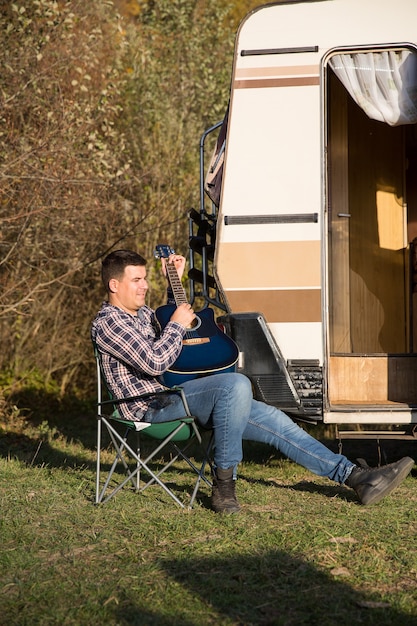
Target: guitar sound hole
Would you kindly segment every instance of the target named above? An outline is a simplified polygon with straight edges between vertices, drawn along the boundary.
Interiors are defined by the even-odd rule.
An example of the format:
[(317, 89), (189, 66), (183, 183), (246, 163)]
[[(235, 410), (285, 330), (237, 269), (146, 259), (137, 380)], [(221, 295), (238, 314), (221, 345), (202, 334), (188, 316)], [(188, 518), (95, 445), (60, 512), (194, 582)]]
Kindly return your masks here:
[(187, 327), (187, 329), (194, 330), (198, 329), (201, 325), (201, 321), (199, 317), (197, 315), (193, 320), (191, 324)]

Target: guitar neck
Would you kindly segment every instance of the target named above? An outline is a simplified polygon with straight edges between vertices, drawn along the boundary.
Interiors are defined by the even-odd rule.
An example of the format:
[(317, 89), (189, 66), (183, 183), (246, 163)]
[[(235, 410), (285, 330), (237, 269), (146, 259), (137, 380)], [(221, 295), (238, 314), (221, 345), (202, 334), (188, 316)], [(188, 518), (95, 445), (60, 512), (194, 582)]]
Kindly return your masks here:
[(171, 288), (173, 292), (175, 302), (177, 306), (184, 303), (187, 303), (188, 301), (186, 294), (176, 269), (173, 263), (168, 263), (167, 261), (166, 265), (167, 275)]

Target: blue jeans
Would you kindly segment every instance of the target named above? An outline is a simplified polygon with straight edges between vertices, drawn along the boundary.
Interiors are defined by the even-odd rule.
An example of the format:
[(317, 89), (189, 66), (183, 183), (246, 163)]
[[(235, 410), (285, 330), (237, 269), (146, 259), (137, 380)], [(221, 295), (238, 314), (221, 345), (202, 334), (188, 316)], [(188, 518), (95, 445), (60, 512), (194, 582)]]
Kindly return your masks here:
[[(342, 455), (335, 454), (292, 421), (287, 415), (277, 408), (253, 399), (250, 380), (242, 374), (234, 373), (223, 373), (195, 379), (182, 384), (191, 413), (204, 428), (214, 429), (214, 464), (221, 469), (236, 468), (242, 459), (242, 440), (257, 441), (271, 445), (287, 457), (318, 475), (325, 476), (334, 481), (344, 483), (355, 465)], [(174, 394), (167, 406), (149, 408), (143, 419), (148, 422), (163, 422), (183, 416), (184, 410), (180, 397)]]

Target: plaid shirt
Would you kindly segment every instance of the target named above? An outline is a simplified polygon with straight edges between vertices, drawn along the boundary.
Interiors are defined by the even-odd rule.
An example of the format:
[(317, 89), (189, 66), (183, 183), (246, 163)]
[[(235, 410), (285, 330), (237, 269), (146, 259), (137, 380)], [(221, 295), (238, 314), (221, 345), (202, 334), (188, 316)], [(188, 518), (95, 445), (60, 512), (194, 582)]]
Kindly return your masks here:
[[(169, 321), (161, 333), (152, 309), (145, 305), (138, 311), (138, 316), (134, 316), (104, 301), (101, 309), (92, 323), (91, 336), (101, 355), (104, 375), (109, 389), (115, 399), (120, 399), (160, 390), (164, 388), (157, 378), (175, 362), (182, 350), (182, 341), (185, 330), (181, 324)], [(143, 417), (152, 398), (147, 401), (139, 400), (119, 404), (118, 408), (124, 419), (139, 420)]]

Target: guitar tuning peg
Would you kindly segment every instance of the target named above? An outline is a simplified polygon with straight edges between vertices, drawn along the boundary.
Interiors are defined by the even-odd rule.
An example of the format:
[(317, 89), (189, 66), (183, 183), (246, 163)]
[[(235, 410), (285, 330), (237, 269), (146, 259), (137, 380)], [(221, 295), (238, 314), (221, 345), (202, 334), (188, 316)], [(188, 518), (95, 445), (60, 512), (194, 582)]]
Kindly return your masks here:
[(168, 258), (171, 254), (175, 254), (175, 250), (169, 246), (165, 244), (164, 245), (158, 244), (155, 249), (154, 254), (155, 258)]

